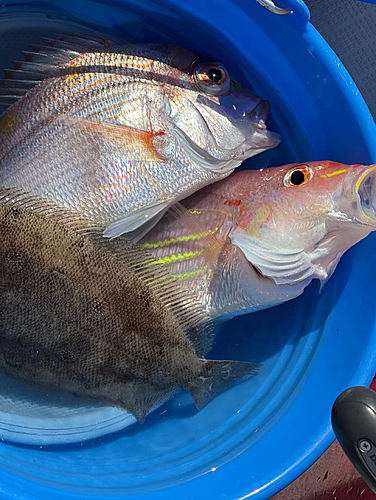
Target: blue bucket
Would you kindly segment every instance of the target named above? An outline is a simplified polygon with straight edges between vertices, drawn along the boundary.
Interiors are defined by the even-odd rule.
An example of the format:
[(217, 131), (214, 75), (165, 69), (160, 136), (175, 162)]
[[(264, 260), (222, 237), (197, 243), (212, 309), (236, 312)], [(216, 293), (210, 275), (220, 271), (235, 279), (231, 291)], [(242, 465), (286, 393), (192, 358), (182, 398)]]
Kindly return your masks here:
[[(109, 409), (106, 418), (96, 425), (96, 409), (80, 427), (83, 439), (73, 425), (66, 429), (65, 442), (54, 440), (53, 431), (46, 437), (43, 419), (26, 428), (16, 409), (9, 409), (7, 423), (0, 417), (0, 498), (61, 500), (99, 498), (103, 500), (125, 499), (166, 500), (269, 498), (308, 468), (331, 443), (330, 410), (337, 395), (349, 386), (369, 384), (376, 369), (376, 310), (371, 299), (376, 276), (375, 237), (370, 237), (346, 254), (323, 293), (319, 295), (317, 283), (313, 283), (300, 298), (273, 309), (235, 319), (222, 327), (210, 357), (250, 360), (264, 364), (261, 374), (225, 391), (200, 412), (196, 412), (189, 395), (182, 393), (150, 415), (143, 426), (119, 420), (118, 410)], [(288, 0), (292, 13), (280, 17), (266, 10), (253, 0), (170, 0), (34, 1), (5, 1), (0, 10), (0, 65), (7, 67), (29, 43), (58, 32), (99, 31), (118, 40), (172, 42), (220, 59), (238, 79), (272, 103), (272, 115), (269, 126), (283, 135), (283, 146), (245, 163), (250, 168), (268, 161), (272, 164), (330, 159), (347, 163), (376, 163), (376, 127), (360, 94), (344, 67), (309, 22), (309, 13), (302, 0)], [(45, 422), (52, 421), (57, 429), (65, 416), (58, 401), (54, 401), (55, 414), (46, 406)], [(3, 387), (14, 392), (20, 389), (10, 383)], [(27, 416), (33, 417), (33, 408), (30, 403)], [(75, 410), (70, 415), (74, 421)]]

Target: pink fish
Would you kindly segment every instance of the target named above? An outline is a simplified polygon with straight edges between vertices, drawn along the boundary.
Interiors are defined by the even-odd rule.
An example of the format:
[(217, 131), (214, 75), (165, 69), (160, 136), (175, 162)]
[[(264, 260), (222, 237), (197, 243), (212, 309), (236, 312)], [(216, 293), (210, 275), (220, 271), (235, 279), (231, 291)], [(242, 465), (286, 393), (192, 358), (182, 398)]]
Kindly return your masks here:
[(264, 169), (237, 172), (221, 182), (203, 189), (183, 202), (185, 208), (179, 209), (176, 217), (169, 214), (141, 241), (143, 247), (147, 249), (195, 294), (213, 316), (234, 315), (250, 312), (276, 305), (299, 296), (313, 279), (318, 279), (322, 286), (331, 276), (344, 252), (376, 229), (376, 166), (346, 165), (328, 161), (294, 164)]

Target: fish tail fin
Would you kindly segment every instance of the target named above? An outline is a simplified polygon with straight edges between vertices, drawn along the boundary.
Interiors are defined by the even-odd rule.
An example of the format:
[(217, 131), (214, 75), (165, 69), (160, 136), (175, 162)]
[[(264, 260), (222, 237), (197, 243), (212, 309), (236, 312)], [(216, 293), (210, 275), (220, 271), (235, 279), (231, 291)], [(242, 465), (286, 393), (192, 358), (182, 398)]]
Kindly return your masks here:
[(197, 409), (200, 410), (205, 406), (220, 392), (240, 379), (248, 375), (253, 376), (258, 374), (262, 365), (257, 363), (238, 361), (228, 361), (206, 360), (202, 360), (203, 364), (203, 369), (199, 376), (188, 388)]

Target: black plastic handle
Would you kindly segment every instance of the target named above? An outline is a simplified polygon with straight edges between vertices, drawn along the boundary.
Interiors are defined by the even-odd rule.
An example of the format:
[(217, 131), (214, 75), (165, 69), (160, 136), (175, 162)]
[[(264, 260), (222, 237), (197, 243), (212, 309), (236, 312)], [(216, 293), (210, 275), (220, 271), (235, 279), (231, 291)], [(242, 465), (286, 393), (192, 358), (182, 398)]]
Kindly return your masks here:
[(347, 456), (371, 489), (376, 493), (376, 392), (366, 387), (353, 387), (343, 392), (336, 400), (332, 409), (332, 424), (334, 432), (340, 444)]

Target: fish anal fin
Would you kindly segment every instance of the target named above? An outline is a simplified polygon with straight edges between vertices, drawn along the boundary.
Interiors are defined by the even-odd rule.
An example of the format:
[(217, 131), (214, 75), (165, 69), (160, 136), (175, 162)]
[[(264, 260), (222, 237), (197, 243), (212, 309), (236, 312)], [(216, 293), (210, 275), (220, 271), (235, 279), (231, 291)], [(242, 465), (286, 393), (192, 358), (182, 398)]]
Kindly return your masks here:
[(189, 384), (187, 388), (190, 392), (197, 409), (200, 410), (205, 406), (220, 392), (227, 387), (233, 384), (242, 378), (248, 375), (253, 376), (258, 374), (262, 365), (250, 362), (232, 361), (202, 360), (203, 366), (202, 372), (197, 380)]

